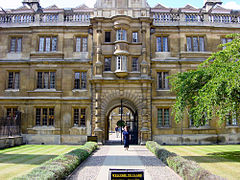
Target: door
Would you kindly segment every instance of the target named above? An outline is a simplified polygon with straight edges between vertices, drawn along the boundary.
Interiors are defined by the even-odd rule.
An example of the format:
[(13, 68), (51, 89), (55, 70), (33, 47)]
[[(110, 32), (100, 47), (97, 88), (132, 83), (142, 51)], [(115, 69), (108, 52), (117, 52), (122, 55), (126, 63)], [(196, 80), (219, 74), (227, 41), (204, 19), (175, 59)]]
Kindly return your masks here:
[(134, 118), (129, 120), (129, 121), (126, 122), (126, 123), (129, 128), (130, 136), (131, 136), (130, 143), (131, 144), (137, 145), (138, 143), (138, 114), (136, 111), (133, 116)]

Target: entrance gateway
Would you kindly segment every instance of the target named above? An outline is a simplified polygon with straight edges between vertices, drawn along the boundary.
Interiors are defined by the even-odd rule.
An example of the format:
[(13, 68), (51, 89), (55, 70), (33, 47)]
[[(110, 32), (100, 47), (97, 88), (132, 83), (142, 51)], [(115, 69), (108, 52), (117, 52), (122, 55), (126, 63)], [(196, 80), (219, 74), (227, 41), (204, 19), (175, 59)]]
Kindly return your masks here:
[[(120, 101), (120, 106), (117, 104), (113, 105), (107, 113), (106, 115), (105, 126), (105, 138), (106, 142), (111, 143), (117, 143), (119, 144), (123, 138), (121, 138), (121, 133), (123, 130), (124, 126), (128, 126), (129, 127), (130, 137), (130, 144), (138, 144), (138, 138), (139, 134), (138, 127), (138, 113), (137, 109), (130, 106), (128, 100), (122, 99)], [(118, 132), (115, 131), (116, 125), (118, 128)], [(116, 99), (115, 102), (117, 101)]]

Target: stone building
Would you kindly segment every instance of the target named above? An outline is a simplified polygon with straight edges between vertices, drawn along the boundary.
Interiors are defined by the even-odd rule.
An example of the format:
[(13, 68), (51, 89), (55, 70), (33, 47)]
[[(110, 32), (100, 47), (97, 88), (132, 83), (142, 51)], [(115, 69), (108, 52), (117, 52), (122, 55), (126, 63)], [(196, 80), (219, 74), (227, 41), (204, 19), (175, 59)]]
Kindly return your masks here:
[(225, 35), (240, 32), (240, 12), (222, 8), (220, 0), (205, 0), (203, 8), (197, 9), (189, 5), (181, 8), (168, 8), (159, 4), (154, 7), (150, 7), (146, 0), (97, 0), (93, 9), (83, 5), (75, 8), (61, 9), (55, 5), (45, 8), (41, 7), (39, 0), (23, 0), (23, 6), (17, 9), (8, 10), (0, 9), (0, 117), (9, 117), (13, 119), (17, 111), (22, 112), (22, 135), (27, 143), (64, 144), (75, 144), (84, 143), (89, 135), (97, 135), (99, 142), (105, 143), (108, 138), (110, 115), (113, 109), (122, 106), (128, 108), (132, 116), (130, 125), (134, 135), (134, 143), (143, 144), (148, 140), (155, 140), (163, 144), (197, 144), (220, 143), (240, 143), (240, 137), (239, 120), (235, 117), (230, 118), (226, 125), (219, 126), (215, 118), (198, 128), (193, 126), (190, 118), (186, 115), (181, 123), (176, 124), (171, 113), (171, 107), (175, 101), (175, 96), (170, 90), (167, 77), (176, 73), (194, 69), (214, 52), (219, 50), (218, 45), (230, 41)]

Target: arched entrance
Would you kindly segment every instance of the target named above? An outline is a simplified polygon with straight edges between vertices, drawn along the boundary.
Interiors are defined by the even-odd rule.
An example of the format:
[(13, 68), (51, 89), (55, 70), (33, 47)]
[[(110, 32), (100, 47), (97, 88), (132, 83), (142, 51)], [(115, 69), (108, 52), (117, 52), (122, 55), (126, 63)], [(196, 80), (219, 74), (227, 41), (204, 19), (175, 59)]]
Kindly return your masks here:
[[(115, 128), (116, 126), (118, 121), (122, 120), (124, 123), (125, 126), (126, 124), (129, 128), (130, 136), (130, 144), (138, 144), (139, 140), (138, 139), (139, 135), (138, 126), (138, 111), (134, 104), (129, 101), (130, 100), (122, 99), (118, 99), (113, 101), (108, 105), (107, 111), (105, 114), (105, 141), (108, 143), (116, 143), (120, 144), (121, 142), (121, 130), (120, 130), (118, 139), (117, 137), (116, 139)], [(118, 124), (119, 129), (121, 129), (120, 124)]]

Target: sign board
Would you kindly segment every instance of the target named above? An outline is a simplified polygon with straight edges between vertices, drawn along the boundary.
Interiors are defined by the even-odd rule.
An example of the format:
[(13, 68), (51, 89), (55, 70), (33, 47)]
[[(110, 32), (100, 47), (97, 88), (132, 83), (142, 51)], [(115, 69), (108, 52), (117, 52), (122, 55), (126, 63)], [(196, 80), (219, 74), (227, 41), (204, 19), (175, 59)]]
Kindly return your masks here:
[(97, 136), (87, 136), (87, 141), (97, 142)]
[(144, 180), (144, 170), (134, 169), (109, 169), (109, 180)]

